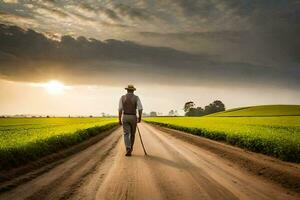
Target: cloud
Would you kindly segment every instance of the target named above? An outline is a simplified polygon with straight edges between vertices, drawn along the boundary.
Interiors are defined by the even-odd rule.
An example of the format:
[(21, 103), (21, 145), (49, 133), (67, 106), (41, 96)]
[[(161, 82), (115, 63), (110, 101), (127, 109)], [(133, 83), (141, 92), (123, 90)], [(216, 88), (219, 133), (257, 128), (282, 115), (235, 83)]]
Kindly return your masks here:
[(3, 0), (4, 3), (13, 4), (17, 4), (18, 2), (18, 0)]
[(196, 53), (201, 53), (205, 52), (212, 55), (218, 55), (221, 57), (234, 61), (242, 61), (252, 63), (257, 63), (262, 65), (275, 66), (290, 66), (299, 67), (300, 59), (300, 38), (297, 36), (300, 35), (300, 27), (295, 18), (300, 18), (300, 14), (290, 11), (287, 13), (281, 11), (280, 17), (273, 14), (274, 19), (268, 23), (261, 25), (259, 20), (255, 21), (256, 25), (252, 28), (248, 30), (227, 30), (188, 32), (140, 32), (141, 39), (139, 40), (151, 41), (152, 44), (158, 44)]
[(53, 8), (45, 6), (41, 6), (34, 11), (38, 12), (40, 14), (44, 15), (48, 15), (48, 17), (50, 13), (50, 16), (54, 16), (60, 18), (67, 18), (69, 15), (65, 12), (56, 8)]
[(174, 3), (178, 5), (181, 9), (184, 14), (188, 16), (199, 15), (204, 16), (208, 16), (215, 8), (215, 4), (211, 1), (206, 1), (208, 0), (203, 1), (191, 0), (175, 0)]
[(29, 28), (27, 27), (32, 27), (36, 26), (37, 22), (36, 20), (29, 16), (22, 15), (11, 13), (5, 12), (0, 10), (0, 20), (2, 23), (11, 24), (20, 24), (23, 26), (21, 27)]
[(148, 10), (142, 8), (134, 7), (128, 6), (130, 5), (115, 3), (117, 4), (113, 4), (113, 8), (120, 16), (127, 17), (133, 20), (137, 20), (135, 19), (142, 20), (147, 20), (151, 19), (152, 16), (151, 15), (148, 11)]
[(150, 38), (162, 38), (167, 39), (165, 38), (170, 38), (178, 40), (182, 39), (184, 40), (191, 39), (195, 40), (196, 39), (202, 39), (215, 41), (219, 42), (224, 41), (228, 41), (234, 43), (239, 43), (244, 38), (247, 33), (246, 31), (232, 31), (226, 30), (228, 31), (213, 31), (193, 32), (171, 32), (167, 33), (149, 32), (140, 32), (139, 34), (142, 36)]
[(107, 8), (103, 6), (92, 6), (88, 4), (84, 3), (83, 3), (79, 5), (78, 8), (85, 12), (90, 12), (94, 13), (98, 15), (104, 15), (109, 19), (113, 21), (120, 22), (123, 20), (111, 9)]
[(79, 83), (90, 84), (113, 84), (121, 85), (129, 82), (169, 84), (200, 85), (237, 84), (248, 85), (254, 85), (258, 84), (285, 87), (300, 87), (300, 81), (299, 76), (300, 72), (299, 68), (274, 68), (242, 62), (222, 62), (216, 57), (203, 54), (194, 54), (164, 47), (153, 47), (128, 41), (112, 40), (101, 41), (94, 39), (88, 39), (84, 37), (73, 38), (67, 35), (62, 37), (60, 41), (49, 39), (42, 34), (31, 30), (24, 30), (15, 26), (0, 25), (0, 74), (7, 79), (23, 81), (44, 81), (48, 79), (59, 78), (73, 84)]

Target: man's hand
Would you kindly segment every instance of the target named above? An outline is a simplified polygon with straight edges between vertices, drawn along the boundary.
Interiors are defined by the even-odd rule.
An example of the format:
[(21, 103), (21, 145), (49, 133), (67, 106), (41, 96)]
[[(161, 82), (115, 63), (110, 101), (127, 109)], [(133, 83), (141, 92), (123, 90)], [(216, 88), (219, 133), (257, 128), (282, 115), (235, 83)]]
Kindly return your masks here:
[(138, 110), (138, 118), (137, 123), (140, 123), (142, 118), (142, 110)]
[(141, 121), (141, 117), (138, 117), (137, 122), (138, 123), (142, 122)]
[(122, 117), (122, 110), (119, 109), (119, 125), (122, 125), (122, 119), (121, 121)]

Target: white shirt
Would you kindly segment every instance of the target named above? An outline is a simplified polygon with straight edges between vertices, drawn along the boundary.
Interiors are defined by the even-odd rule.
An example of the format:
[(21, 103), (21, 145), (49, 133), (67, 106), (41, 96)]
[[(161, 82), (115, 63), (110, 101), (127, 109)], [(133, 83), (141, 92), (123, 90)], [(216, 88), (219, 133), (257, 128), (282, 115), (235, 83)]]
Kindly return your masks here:
[[(137, 98), (137, 109), (139, 110), (143, 110), (143, 107), (141, 102), (138, 96), (136, 96)], [(122, 111), (123, 109), (123, 107), (122, 96), (119, 101), (119, 111)]]

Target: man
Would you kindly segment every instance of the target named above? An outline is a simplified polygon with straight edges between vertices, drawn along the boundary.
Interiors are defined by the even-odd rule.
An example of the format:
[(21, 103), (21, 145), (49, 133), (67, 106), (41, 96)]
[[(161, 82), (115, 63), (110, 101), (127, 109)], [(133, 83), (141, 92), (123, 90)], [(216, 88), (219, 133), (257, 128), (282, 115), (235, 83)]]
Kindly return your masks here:
[[(140, 100), (139, 97), (134, 94), (134, 91), (137, 89), (132, 85), (127, 85), (129, 86), (125, 88), (127, 90), (127, 94), (122, 96), (120, 99), (119, 104), (119, 124), (124, 126), (123, 127), (124, 135), (124, 140), (126, 148), (126, 152), (125, 156), (131, 156), (131, 152), (133, 151), (133, 146), (135, 138), (135, 135), (137, 123), (141, 122), (143, 108)], [(137, 108), (138, 110), (138, 119), (137, 116)]]

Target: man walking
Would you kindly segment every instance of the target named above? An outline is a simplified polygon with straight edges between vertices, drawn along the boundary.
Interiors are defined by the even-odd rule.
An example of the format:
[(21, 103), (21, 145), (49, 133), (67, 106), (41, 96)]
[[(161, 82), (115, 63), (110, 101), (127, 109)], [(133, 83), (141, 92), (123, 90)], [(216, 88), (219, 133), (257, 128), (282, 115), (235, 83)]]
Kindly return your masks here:
[[(131, 152), (133, 151), (133, 146), (135, 138), (135, 135), (137, 123), (141, 122), (143, 108), (140, 100), (139, 97), (134, 94), (134, 91), (137, 89), (132, 85), (127, 85), (129, 86), (125, 88), (127, 90), (127, 94), (122, 96), (120, 99), (119, 104), (119, 124), (124, 126), (123, 127), (124, 135), (124, 140), (126, 148), (126, 152), (125, 156), (131, 156)], [(137, 116), (137, 108), (138, 110), (138, 119)]]

